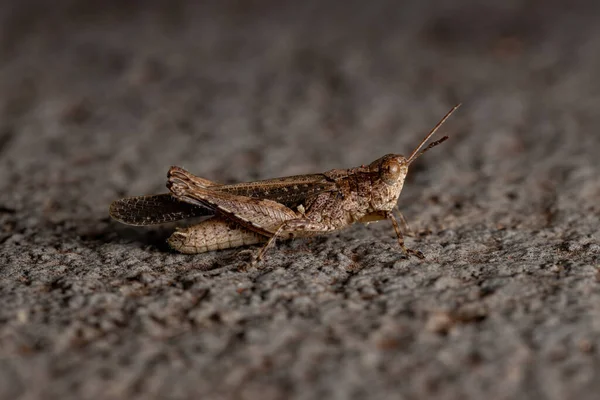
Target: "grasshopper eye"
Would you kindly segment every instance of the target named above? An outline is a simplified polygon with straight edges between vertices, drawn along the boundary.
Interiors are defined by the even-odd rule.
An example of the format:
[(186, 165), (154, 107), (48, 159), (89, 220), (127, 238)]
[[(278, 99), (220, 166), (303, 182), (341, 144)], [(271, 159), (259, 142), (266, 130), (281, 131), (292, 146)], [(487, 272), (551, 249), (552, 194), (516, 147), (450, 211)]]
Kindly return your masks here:
[(381, 164), (380, 171), (380, 177), (386, 184), (391, 185), (395, 184), (401, 176), (405, 175), (405, 169), (400, 161), (396, 159), (388, 159)]

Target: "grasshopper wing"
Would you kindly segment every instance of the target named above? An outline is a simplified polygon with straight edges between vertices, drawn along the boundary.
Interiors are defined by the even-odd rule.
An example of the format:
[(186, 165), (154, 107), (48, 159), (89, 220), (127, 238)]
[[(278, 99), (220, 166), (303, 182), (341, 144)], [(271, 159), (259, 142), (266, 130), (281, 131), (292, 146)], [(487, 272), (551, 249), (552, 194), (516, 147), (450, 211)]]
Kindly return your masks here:
[(215, 214), (211, 208), (186, 203), (176, 199), (169, 193), (155, 195), (129, 197), (117, 200), (112, 203), (109, 210), (110, 216), (114, 219), (125, 224), (138, 226), (159, 224), (176, 221), (193, 217), (209, 216)]
[(252, 182), (218, 186), (210, 189), (212, 190), (226, 192), (234, 195), (260, 199), (268, 199), (282, 204), (289, 208), (293, 209), (302, 204), (305, 204), (307, 199), (322, 192), (336, 190), (337, 184), (322, 174), (311, 174), (263, 180)]
[[(254, 182), (222, 185), (191, 174), (179, 167), (171, 167), (171, 173), (184, 173), (198, 187), (213, 191), (258, 199), (266, 199), (280, 203), (289, 208), (295, 209), (299, 204), (305, 204), (307, 198), (322, 192), (335, 189), (336, 184), (322, 174), (295, 176), (258, 181)], [(215, 214), (214, 206), (208, 204), (202, 205), (197, 203), (193, 204), (176, 198), (169, 193), (129, 197), (117, 200), (111, 204), (109, 212), (112, 218), (125, 224), (141, 226), (167, 223), (194, 217), (211, 216)]]

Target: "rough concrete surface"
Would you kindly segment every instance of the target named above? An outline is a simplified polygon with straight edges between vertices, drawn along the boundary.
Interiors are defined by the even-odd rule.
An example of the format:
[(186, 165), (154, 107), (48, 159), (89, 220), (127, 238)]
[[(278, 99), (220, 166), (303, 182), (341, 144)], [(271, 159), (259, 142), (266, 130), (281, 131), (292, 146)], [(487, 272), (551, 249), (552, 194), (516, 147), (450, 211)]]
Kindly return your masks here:
[[(595, 1), (411, 1), (347, 1), (103, 2), (3, 1), (0, 20), (0, 399), (386, 399), (440, 398), (445, 399), (596, 399), (600, 390), (600, 175), (600, 8)], [(107, 205), (120, 196), (163, 192), (167, 167), (176, 164), (216, 181), (236, 182), (361, 165), (390, 152), (408, 153), (447, 110), (459, 100), (464, 105), (442, 129), (452, 138), (414, 164), (398, 204), (417, 235), (406, 243), (426, 254), (427, 260), (407, 259), (398, 249), (391, 223), (381, 222), (314, 239), (278, 243), (258, 270), (238, 271), (258, 248), (252, 247), (190, 256), (170, 252), (164, 241), (174, 227), (132, 228), (108, 220)]]

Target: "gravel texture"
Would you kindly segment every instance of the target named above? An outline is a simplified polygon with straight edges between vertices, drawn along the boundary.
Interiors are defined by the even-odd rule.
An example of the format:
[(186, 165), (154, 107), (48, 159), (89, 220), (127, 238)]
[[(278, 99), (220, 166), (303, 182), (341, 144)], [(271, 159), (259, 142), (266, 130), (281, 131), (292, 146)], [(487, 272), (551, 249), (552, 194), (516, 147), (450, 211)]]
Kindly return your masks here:
[[(440, 398), (445, 399), (597, 399), (600, 392), (600, 77), (600, 7), (596, 1), (405, 1), (224, 1), (220, 2), (150, 1), (14, 1), (0, 5), (0, 399), (386, 399)], [(460, 101), (464, 105), (442, 129), (452, 138), (414, 164), (398, 204), (417, 235), (406, 243), (427, 255), (423, 261), (399, 253), (391, 223), (381, 222), (314, 239), (279, 243), (269, 252), (260, 270), (238, 271), (258, 248), (252, 247), (190, 256), (170, 252), (164, 241), (174, 227), (132, 228), (108, 220), (108, 204), (121, 196), (164, 192), (166, 170), (175, 163), (211, 180), (233, 182), (350, 167), (370, 162), (388, 152), (408, 153), (447, 110)]]

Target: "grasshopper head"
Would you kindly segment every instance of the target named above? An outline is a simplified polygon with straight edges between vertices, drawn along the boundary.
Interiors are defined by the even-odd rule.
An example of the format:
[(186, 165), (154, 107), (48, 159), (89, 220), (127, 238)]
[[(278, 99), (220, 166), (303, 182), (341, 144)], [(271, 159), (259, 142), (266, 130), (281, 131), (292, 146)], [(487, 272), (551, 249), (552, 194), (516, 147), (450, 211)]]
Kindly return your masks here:
[(399, 196), (402, 190), (406, 176), (408, 172), (408, 161), (404, 156), (396, 154), (388, 154), (373, 162), (369, 166), (369, 170), (371, 174), (371, 179), (377, 177), (375, 181), (371, 180), (370, 193), (370, 207), (375, 210), (380, 211), (391, 211), (396, 205)]
[(404, 180), (408, 171), (408, 161), (403, 155), (388, 154), (370, 164), (370, 170), (379, 174), (379, 179), (387, 185), (392, 186), (398, 183), (403, 183)]
[(455, 106), (425, 137), (408, 158), (397, 154), (388, 154), (371, 163), (368, 168), (370, 173), (378, 176), (378, 182), (371, 185), (371, 192), (370, 207), (375, 210), (380, 211), (390, 211), (395, 207), (403, 186), (410, 164), (422, 154), (446, 140), (447, 136), (431, 143), (421, 150), (426, 143), (437, 130), (445, 121), (459, 106)]
[(409, 165), (421, 155), (430, 149), (444, 142), (449, 137), (445, 136), (438, 140), (431, 143), (422, 150), (421, 150), (426, 143), (435, 133), (439, 128), (460, 105), (460, 104), (452, 108), (424, 138), (407, 159), (401, 155), (389, 154), (371, 163), (370, 168), (373, 172), (378, 172), (380, 180), (387, 185), (392, 186), (400, 184), (400, 188), (407, 175)]

